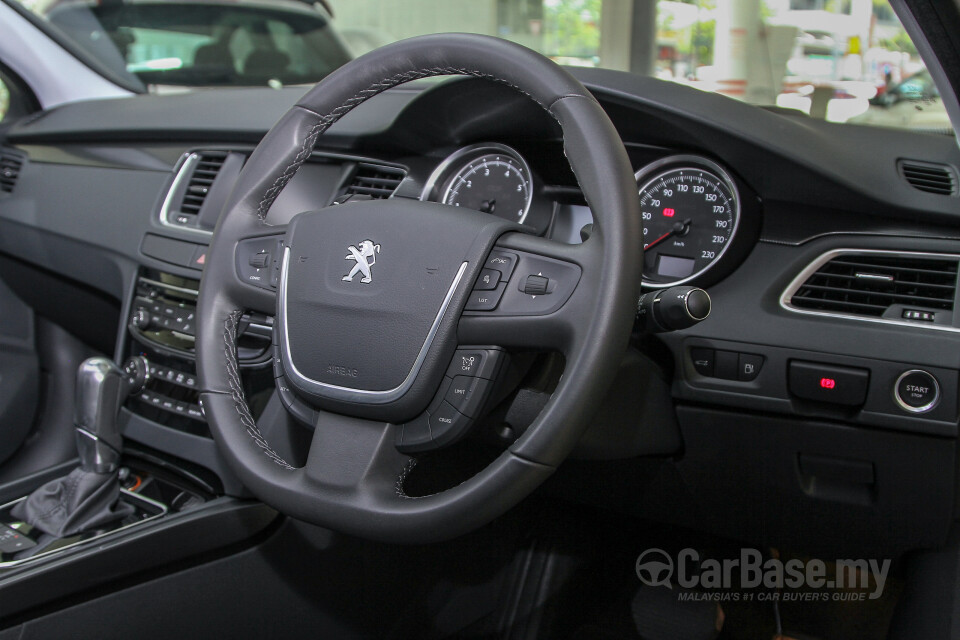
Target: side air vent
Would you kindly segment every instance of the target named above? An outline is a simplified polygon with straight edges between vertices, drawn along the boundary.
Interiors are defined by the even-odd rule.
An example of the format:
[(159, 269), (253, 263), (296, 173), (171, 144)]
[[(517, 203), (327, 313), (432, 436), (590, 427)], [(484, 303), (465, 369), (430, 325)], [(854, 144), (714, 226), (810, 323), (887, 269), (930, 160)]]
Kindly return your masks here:
[(180, 209), (181, 213), (191, 215), (198, 214), (215, 179), (226, 160), (227, 152), (218, 152), (210, 151), (198, 154), (188, 182), (184, 194)]
[(837, 250), (824, 255), (804, 270), (784, 294), (781, 301), (788, 309), (835, 315), (879, 318), (951, 324), (957, 285), (959, 256), (877, 251)]
[(0, 193), (12, 193), (22, 167), (23, 157), (5, 149), (0, 151)]
[(344, 191), (344, 195), (368, 195), (374, 199), (385, 199), (390, 197), (396, 190), (406, 175), (404, 170), (399, 168), (360, 162), (357, 166), (351, 181)]
[(906, 181), (918, 190), (941, 195), (956, 195), (958, 186), (957, 179), (953, 168), (947, 165), (908, 160), (900, 160), (898, 166), (901, 174)]

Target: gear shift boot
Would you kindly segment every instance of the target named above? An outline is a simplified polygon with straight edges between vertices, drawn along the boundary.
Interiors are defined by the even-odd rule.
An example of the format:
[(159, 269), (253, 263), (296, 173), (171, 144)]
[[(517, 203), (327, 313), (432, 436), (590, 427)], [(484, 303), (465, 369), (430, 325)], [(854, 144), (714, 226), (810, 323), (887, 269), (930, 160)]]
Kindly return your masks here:
[(96, 529), (131, 515), (134, 509), (129, 503), (119, 501), (119, 485), (115, 472), (103, 473), (77, 468), (65, 477), (49, 482), (33, 492), (27, 499), (17, 504), (11, 511), (11, 516), (28, 523), (48, 534), (61, 538)]
[(133, 507), (118, 501), (120, 488), (117, 474), (122, 446), (122, 439), (117, 422), (120, 407), (129, 394), (141, 390), (146, 380), (147, 363), (141, 358), (130, 359), (122, 371), (111, 359), (91, 358), (82, 363), (78, 371), (75, 413), (76, 438), (81, 465), (66, 476), (52, 481), (40, 487), (12, 509), (11, 515), (48, 534), (62, 538), (98, 529), (132, 514)]

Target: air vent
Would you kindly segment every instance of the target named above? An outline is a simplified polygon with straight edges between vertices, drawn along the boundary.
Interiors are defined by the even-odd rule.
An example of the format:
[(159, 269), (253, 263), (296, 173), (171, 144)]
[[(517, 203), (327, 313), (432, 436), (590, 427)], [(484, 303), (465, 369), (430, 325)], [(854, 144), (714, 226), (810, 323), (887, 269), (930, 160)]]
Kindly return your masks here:
[(952, 312), (957, 285), (958, 259), (954, 257), (921, 255), (911, 253), (838, 251), (824, 262), (824, 257), (813, 264), (801, 277), (806, 276), (790, 296), (789, 288), (784, 301), (794, 308), (843, 315), (904, 318), (904, 308), (925, 310)]
[(0, 150), (0, 193), (11, 193), (13, 190), (21, 169), (23, 161), (22, 156), (13, 153), (8, 150)]
[(198, 214), (214, 180), (222, 167), (227, 156), (227, 152), (206, 151), (196, 155), (197, 159), (189, 179), (180, 208), (181, 213), (194, 215)]
[(399, 186), (406, 174), (404, 169), (361, 162), (357, 166), (351, 181), (344, 191), (345, 194), (368, 195), (374, 199), (385, 199), (390, 197)]
[(941, 195), (957, 195), (957, 180), (953, 168), (948, 165), (939, 164), (908, 160), (900, 160), (899, 165), (900, 173), (909, 184), (918, 190)]

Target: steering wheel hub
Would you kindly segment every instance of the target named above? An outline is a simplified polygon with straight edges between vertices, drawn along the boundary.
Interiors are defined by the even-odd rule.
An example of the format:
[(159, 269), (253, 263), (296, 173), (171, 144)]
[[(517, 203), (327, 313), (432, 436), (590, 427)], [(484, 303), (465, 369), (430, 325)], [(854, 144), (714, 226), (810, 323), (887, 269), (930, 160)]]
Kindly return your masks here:
[(283, 369), (291, 386), (323, 409), (400, 423), (423, 410), (434, 394), (456, 346), (455, 326), (465, 298), (495, 240), (506, 231), (522, 227), (476, 211), (400, 199), (388, 201), (359, 201), (299, 215), (288, 225), (278, 295), (277, 326)]

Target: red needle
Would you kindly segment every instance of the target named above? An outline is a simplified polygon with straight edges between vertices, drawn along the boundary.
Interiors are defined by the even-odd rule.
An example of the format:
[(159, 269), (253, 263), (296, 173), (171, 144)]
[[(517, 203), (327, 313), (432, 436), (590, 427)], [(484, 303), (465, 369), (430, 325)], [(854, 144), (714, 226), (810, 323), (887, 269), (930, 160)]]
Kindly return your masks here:
[(674, 235), (675, 231), (671, 230), (661, 236), (650, 243), (644, 245), (644, 251), (658, 244), (668, 238)]

